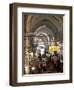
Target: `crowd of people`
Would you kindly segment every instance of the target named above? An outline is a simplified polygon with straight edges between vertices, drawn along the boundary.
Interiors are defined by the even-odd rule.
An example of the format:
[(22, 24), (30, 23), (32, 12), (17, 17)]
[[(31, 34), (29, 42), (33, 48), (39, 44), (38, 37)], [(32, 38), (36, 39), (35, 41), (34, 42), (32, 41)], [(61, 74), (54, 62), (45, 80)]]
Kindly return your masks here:
[[(30, 74), (40, 74), (40, 73), (62, 73), (63, 72), (63, 55), (61, 54), (61, 51), (58, 54), (57, 51), (54, 51), (53, 54), (49, 53), (45, 51), (45, 53), (42, 56), (41, 53), (38, 53), (38, 57), (34, 58), (35, 59), (30, 62)], [(35, 60), (36, 59), (36, 60)]]
[(61, 43), (61, 46), (57, 45), (51, 45), (48, 49), (47, 51), (46, 48), (43, 54), (41, 54), (40, 50), (38, 53), (37, 51), (37, 56), (34, 52), (30, 53), (29, 69), (29, 74), (36, 74), (49, 73), (62, 73), (63, 71), (63, 47)]

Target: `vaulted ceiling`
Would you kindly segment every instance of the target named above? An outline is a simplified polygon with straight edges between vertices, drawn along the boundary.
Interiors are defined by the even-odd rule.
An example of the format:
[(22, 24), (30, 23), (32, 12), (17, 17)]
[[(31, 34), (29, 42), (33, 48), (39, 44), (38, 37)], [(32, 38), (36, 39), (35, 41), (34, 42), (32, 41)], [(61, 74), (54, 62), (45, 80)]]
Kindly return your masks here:
[[(43, 15), (43, 14), (39, 14), (38, 16), (37, 14), (27, 15), (28, 23), (27, 25), (29, 25), (29, 22), (31, 27), (31, 32), (33, 32), (33, 33), (38, 32), (39, 33), (39, 31), (41, 32), (42, 31), (48, 33), (49, 36), (51, 36), (54, 35), (54, 36), (57, 40), (63, 40), (63, 16), (62, 15)], [(41, 28), (41, 27), (45, 26), (44, 28)], [(42, 29), (40, 30), (40, 28)], [(46, 27), (46, 28), (45, 28)]]

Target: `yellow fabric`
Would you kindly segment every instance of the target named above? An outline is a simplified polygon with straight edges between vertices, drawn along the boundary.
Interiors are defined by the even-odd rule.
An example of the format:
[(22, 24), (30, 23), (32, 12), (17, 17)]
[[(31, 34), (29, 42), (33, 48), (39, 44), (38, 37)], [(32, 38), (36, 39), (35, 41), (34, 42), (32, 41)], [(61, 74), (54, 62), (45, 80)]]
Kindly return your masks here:
[(60, 50), (60, 47), (58, 46), (49, 46), (49, 50), (47, 50), (51, 53), (54, 53), (52, 52), (57, 51), (57, 54)]

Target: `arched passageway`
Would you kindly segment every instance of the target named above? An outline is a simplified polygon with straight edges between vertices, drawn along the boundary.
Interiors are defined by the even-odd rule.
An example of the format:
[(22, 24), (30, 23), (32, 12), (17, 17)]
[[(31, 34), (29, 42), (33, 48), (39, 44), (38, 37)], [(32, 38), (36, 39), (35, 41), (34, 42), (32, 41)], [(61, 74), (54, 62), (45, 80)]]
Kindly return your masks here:
[[(53, 42), (55, 44), (57, 42), (58, 42), (62, 43), (63, 41), (63, 16), (59, 15), (25, 15), (27, 16), (23, 16), (27, 18), (25, 20), (26, 24), (25, 22), (25, 27), (24, 34), (25, 32), (27, 36), (26, 36), (24, 40), (25, 40), (24, 43), (25, 41), (24, 45), (25, 51), (24, 49), (25, 53), (25, 71), (26, 73), (30, 73), (30, 66), (34, 65), (35, 67), (36, 63), (39, 63), (38, 60), (39, 62), (38, 57), (40, 53), (41, 56), (44, 55), (46, 52), (49, 53), (48, 50), (49, 50), (49, 46), (51, 46)], [(33, 63), (30, 63), (31, 62)]]

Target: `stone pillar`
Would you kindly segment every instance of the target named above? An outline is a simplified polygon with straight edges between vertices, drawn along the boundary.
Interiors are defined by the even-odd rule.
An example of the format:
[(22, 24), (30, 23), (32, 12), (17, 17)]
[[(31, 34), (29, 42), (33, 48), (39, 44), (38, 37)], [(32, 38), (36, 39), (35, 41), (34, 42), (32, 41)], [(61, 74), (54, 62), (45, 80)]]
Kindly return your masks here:
[[(30, 70), (29, 65), (29, 52), (30, 44), (29, 37), (26, 35), (25, 40), (25, 73), (28, 74), (29, 74)], [(31, 29), (31, 18), (32, 16), (30, 14), (28, 17), (27, 15), (26, 28), (26, 34), (28, 33), (30, 33)]]

